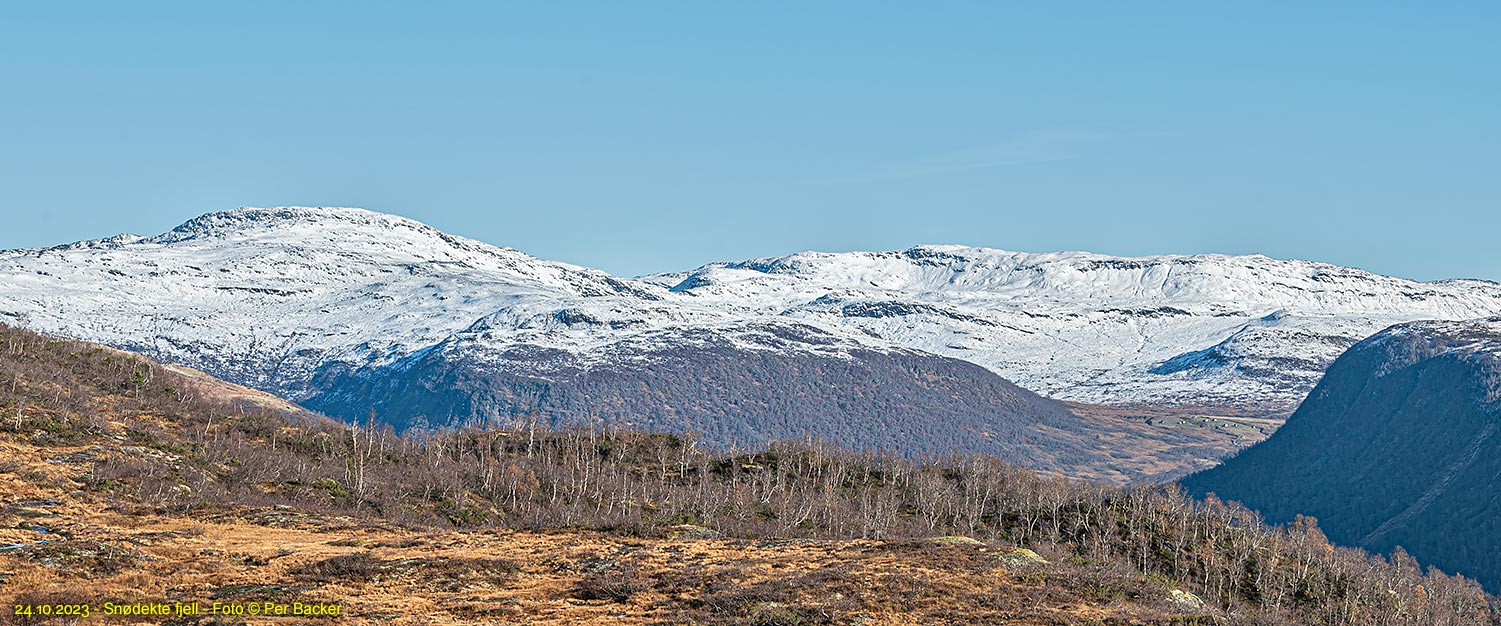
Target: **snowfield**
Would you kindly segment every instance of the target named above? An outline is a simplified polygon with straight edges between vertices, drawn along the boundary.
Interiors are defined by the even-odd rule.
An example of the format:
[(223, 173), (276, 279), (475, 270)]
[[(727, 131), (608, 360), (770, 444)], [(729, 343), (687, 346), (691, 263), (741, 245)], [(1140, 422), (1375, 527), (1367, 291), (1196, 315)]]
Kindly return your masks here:
[[(744, 348), (806, 351), (827, 356), (855, 350), (920, 351), (971, 361), (1025, 387), (1054, 398), (1104, 404), (1164, 404), (1239, 407), (1262, 413), (1288, 413), (1344, 348), (1392, 324), (1416, 320), (1461, 320), (1501, 315), (1501, 284), (1472, 280), (1417, 282), (1321, 263), (1252, 256), (1197, 255), (1124, 258), (1077, 252), (1030, 254), (954, 246), (921, 246), (894, 252), (807, 253), (711, 265), (685, 272), (626, 279), (447, 234), (408, 219), (357, 209), (285, 207), (241, 209), (205, 215), (155, 238), (126, 235), (51, 248), (0, 252), (0, 321), (132, 350), (296, 399), (309, 396), (314, 373), (331, 363), (354, 369), (389, 366), (423, 350), (439, 349), (481, 360), (518, 347), (561, 351), (585, 366), (709, 335)], [(777, 329), (793, 324), (808, 329), (795, 340), (776, 340)]]

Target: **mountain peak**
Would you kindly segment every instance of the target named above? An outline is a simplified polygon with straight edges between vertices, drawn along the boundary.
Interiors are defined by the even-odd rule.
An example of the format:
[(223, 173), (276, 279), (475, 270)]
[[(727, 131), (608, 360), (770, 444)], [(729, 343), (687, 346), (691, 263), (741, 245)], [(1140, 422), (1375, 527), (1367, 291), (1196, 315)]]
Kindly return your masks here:
[(449, 234), (414, 219), (360, 208), (342, 207), (279, 206), (266, 208), (248, 207), (209, 213), (190, 220), (164, 234), (140, 241), (149, 244), (230, 250), (281, 249), (296, 248), (364, 257), (373, 261), (461, 263), (515, 269), (520, 266), (546, 265), (560, 270), (575, 271), (585, 269), (566, 264), (542, 261), (515, 249)]
[(268, 230), (280, 230), (296, 227), (308, 227), (371, 228), (380, 230), (409, 229), (435, 235), (442, 234), (438, 230), (409, 218), (352, 207), (328, 207), (283, 206), (270, 208), (246, 207), (210, 213), (191, 219), (156, 239), (161, 244), (195, 239), (233, 236)]
[(484, 319), (484, 341), (504, 349), (524, 346), (601, 360), (604, 347), (663, 336), (662, 330), (789, 320), (813, 325), (862, 345), (896, 346), (969, 361), (1045, 394), (1087, 402), (1176, 403), (1286, 413), (1345, 347), (1392, 324), (1420, 319), (1466, 319), (1501, 314), (1501, 285), (1468, 281), (1420, 283), (1322, 263), (1212, 254), (1122, 257), (1082, 252), (1027, 253), (958, 245), (920, 245), (893, 251), (811, 252), (707, 265), (692, 271), (629, 280), (444, 233), (408, 218), (355, 208), (288, 206), (220, 211), (190, 220), (169, 233), (145, 239), (129, 237), (0, 255), (0, 314), (50, 332), (96, 340), (186, 362), (265, 388), (302, 384), (327, 363), (383, 364), (438, 343)]

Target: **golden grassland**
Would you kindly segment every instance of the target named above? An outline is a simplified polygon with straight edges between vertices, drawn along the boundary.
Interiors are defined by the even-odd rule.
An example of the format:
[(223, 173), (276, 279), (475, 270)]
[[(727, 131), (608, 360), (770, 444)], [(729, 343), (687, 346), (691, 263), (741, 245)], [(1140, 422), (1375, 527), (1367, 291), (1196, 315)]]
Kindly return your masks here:
[[(131, 505), (82, 489), (89, 463), (104, 455), (140, 453), (124, 442), (43, 448), (12, 439), (0, 443), (0, 501), (11, 503), (0, 514), (0, 543), (25, 546), (0, 552), (0, 591), (7, 619), (15, 623), (70, 623), (73, 618), (16, 617), (15, 604), (89, 604), (94, 614), (83, 622), (251, 623), (339, 622), (365, 624), (665, 624), (688, 623), (815, 624), (1005, 623), (1010, 624), (1191, 624), (1197, 616), (1165, 606), (1150, 607), (1115, 598), (1088, 599), (1087, 590), (1065, 586), (1050, 576), (1051, 563), (1007, 564), (1008, 548), (975, 541), (753, 540), (722, 538), (695, 526), (666, 527), (662, 536), (631, 536), (587, 530), (523, 531), (499, 529), (439, 531), (393, 525), (382, 521), (305, 512), (283, 506), (167, 516), (152, 507)], [(326, 618), (200, 615), (167, 619), (100, 615), (104, 603), (198, 603), (206, 612), (215, 602), (230, 608), (270, 602), (338, 605), (343, 615)]]
[[(1270, 528), (1252, 511), (1213, 499), (1195, 501), (1169, 486), (1124, 487), (1046, 476), (979, 455), (917, 462), (887, 454), (846, 451), (815, 442), (785, 442), (752, 452), (707, 449), (677, 435), (584, 429), (477, 429), (398, 435), (375, 424), (349, 425), (306, 414), (275, 398), (88, 344), (58, 340), (0, 325), (0, 621), (16, 624), (114, 622), (193, 624), (288, 623), (451, 624), (1116, 624), (1497, 626), (1490, 599), (1472, 580), (1421, 569), (1406, 555), (1384, 557), (1330, 545), (1312, 520)], [(121, 605), (200, 607), (201, 613), (111, 617), (105, 608)], [(266, 616), (265, 608), (337, 607), (338, 616)], [(88, 606), (87, 618), (57, 613)], [(207, 613), (215, 604), (245, 613)]]

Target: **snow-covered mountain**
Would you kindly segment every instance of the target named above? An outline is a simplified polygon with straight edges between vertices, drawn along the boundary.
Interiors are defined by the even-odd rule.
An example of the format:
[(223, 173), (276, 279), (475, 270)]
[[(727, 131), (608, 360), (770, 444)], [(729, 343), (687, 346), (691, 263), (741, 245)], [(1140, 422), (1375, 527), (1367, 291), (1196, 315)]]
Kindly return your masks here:
[[(343, 375), (409, 365), (424, 350), (546, 378), (550, 368), (572, 371), (604, 366), (648, 367), (653, 354), (698, 340), (745, 350), (793, 351), (830, 359), (847, 358), (854, 350), (918, 352), (968, 361), (1053, 398), (1108, 404), (1165, 404), (1243, 407), (1266, 413), (1288, 413), (1343, 348), (1393, 323), (1421, 319), (1465, 319), (1501, 314), (1501, 284), (1471, 280), (1416, 282), (1320, 263), (1215, 255), (1122, 258), (1084, 253), (1027, 254), (956, 246), (922, 246), (895, 252), (812, 253), (711, 265), (687, 272), (626, 279), (443, 233), (411, 220), (357, 209), (286, 207), (227, 211), (197, 218), (164, 235), (146, 238), (128, 235), (58, 247), (0, 252), (0, 321), (131, 349), (300, 400), (328, 392), (314, 381), (333, 370)], [(798, 340), (770, 340), (795, 327)]]
[(1323, 263), (1250, 256), (1201, 255), (1124, 258), (1078, 252), (1031, 254), (955, 246), (921, 246), (894, 252), (814, 253), (710, 265), (688, 273), (648, 276), (644, 280), (718, 309), (836, 325), (904, 346), (975, 362), (1046, 396), (1093, 403), (1205, 405), (1273, 413), (1290, 412), (1334, 359), (1351, 344), (1394, 323), (1423, 319), (1469, 319), (1501, 313), (1501, 284), (1479, 280), (1411, 281)]
[(566, 264), (542, 261), (519, 252), (445, 234), (406, 218), (355, 209), (286, 207), (270, 209), (242, 209), (201, 216), (161, 236), (146, 238), (127, 235), (57, 247), (0, 252), (0, 317), (40, 331), (91, 340), (198, 367), (222, 377), (297, 398), (307, 394), (306, 384), (315, 369), (330, 362), (370, 365), (389, 363), (441, 341), (485, 319), (505, 319), (510, 326), (507, 337), (521, 341), (541, 335), (551, 344), (583, 349), (602, 339), (569, 330), (567, 310), (582, 302), (606, 315), (616, 302), (642, 314), (684, 322), (709, 323), (730, 317), (704, 308), (662, 306), (670, 294), (656, 286)]
[(753, 315), (672, 292), (650, 282), (620, 278), (452, 236), (407, 219), (355, 209), (287, 207), (237, 210), (203, 216), (157, 238), (123, 236), (53, 248), (0, 253), (0, 318), (39, 331), (109, 344), (201, 369), (226, 379), (271, 391), (344, 419), (361, 419), (370, 412), (398, 427), (544, 420), (554, 424), (600, 420), (658, 431), (697, 431), (718, 444), (751, 443), (810, 435), (865, 448), (899, 449), (916, 455), (981, 450), (1041, 469), (1077, 474), (1085, 467), (1102, 465), (1103, 454), (1085, 441), (1105, 437), (1060, 404), (1037, 396), (974, 364), (921, 352), (824, 321)]

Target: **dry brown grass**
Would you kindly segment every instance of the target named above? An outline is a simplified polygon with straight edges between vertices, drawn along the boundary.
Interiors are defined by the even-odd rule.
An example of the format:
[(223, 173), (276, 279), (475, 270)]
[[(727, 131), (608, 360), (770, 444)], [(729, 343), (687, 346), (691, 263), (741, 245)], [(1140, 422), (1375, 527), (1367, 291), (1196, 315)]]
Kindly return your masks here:
[[(30, 520), (43, 525), (59, 540), (0, 553), (0, 594), (10, 623), (71, 623), (61, 618), (25, 620), (9, 615), (15, 603), (90, 603), (97, 610), (104, 601), (295, 602), (339, 603), (346, 613), (340, 624), (881, 624), (954, 623), (977, 624), (1172, 623), (1172, 613), (1153, 597), (1139, 602), (1081, 603), (1065, 584), (1069, 572), (1008, 572), (986, 544), (951, 545), (918, 541), (762, 541), (624, 536), (594, 531), (429, 531), (276, 508), (246, 508), (199, 517), (146, 515), (129, 507), (112, 507), (103, 495), (76, 488), (85, 475), (83, 465), (46, 462), (58, 452), (10, 442), (3, 445), (19, 467), (0, 475), (0, 502), (35, 501), (30, 507), (5, 507), (0, 517), (6, 541), (35, 541), (44, 535), (15, 527)], [(20, 476), (46, 470), (52, 486), (41, 486)], [(264, 523), (275, 515), (292, 520), (277, 528)], [(96, 615), (88, 622), (125, 621)], [(293, 623), (282, 617), (262, 623)]]
[[(1101, 432), (1113, 433), (1116, 440), (1105, 443), (1121, 451), (1113, 457), (1110, 466), (1095, 469), (1079, 477), (1120, 485), (1147, 476), (1170, 480), (1214, 466), (1220, 460), (1266, 439), (1280, 426), (1288, 411), (1273, 406), (1260, 413), (1231, 407), (1174, 406), (1112, 406), (1065, 402), (1071, 411)], [(1054, 433), (1066, 437), (1067, 433)]]
[[(133, 357), (6, 331), (0, 324), (0, 403), (18, 417), (0, 419), (0, 540), (16, 548), (0, 551), (0, 599), (47, 603), (125, 601), (338, 603), (347, 623), (732, 624), (1190, 624), (1227, 618), (1230, 624), (1434, 624), (1440, 621), (1404, 610), (1406, 596), (1419, 592), (1443, 623), (1492, 625), (1487, 600), (1471, 582), (1328, 546), (1315, 527), (1269, 530), (1239, 508), (1191, 501), (1162, 489), (1124, 490), (1046, 478), (981, 457), (918, 465), (887, 456), (854, 454), (819, 445), (785, 445), (747, 455), (704, 451), (676, 437), (639, 433), (465, 431), (418, 439), (239, 409), (201, 394), (218, 392)], [(1179, 585), (1202, 594), (1211, 608), (1185, 611), (1168, 596)], [(1012, 541), (1034, 548), (1050, 562), (1004, 564)], [(178, 623), (240, 623), (257, 619), (193, 619)], [(975, 538), (935, 542), (928, 537), (953, 533)], [(1266, 579), (1247, 586), (1253, 569)]]

